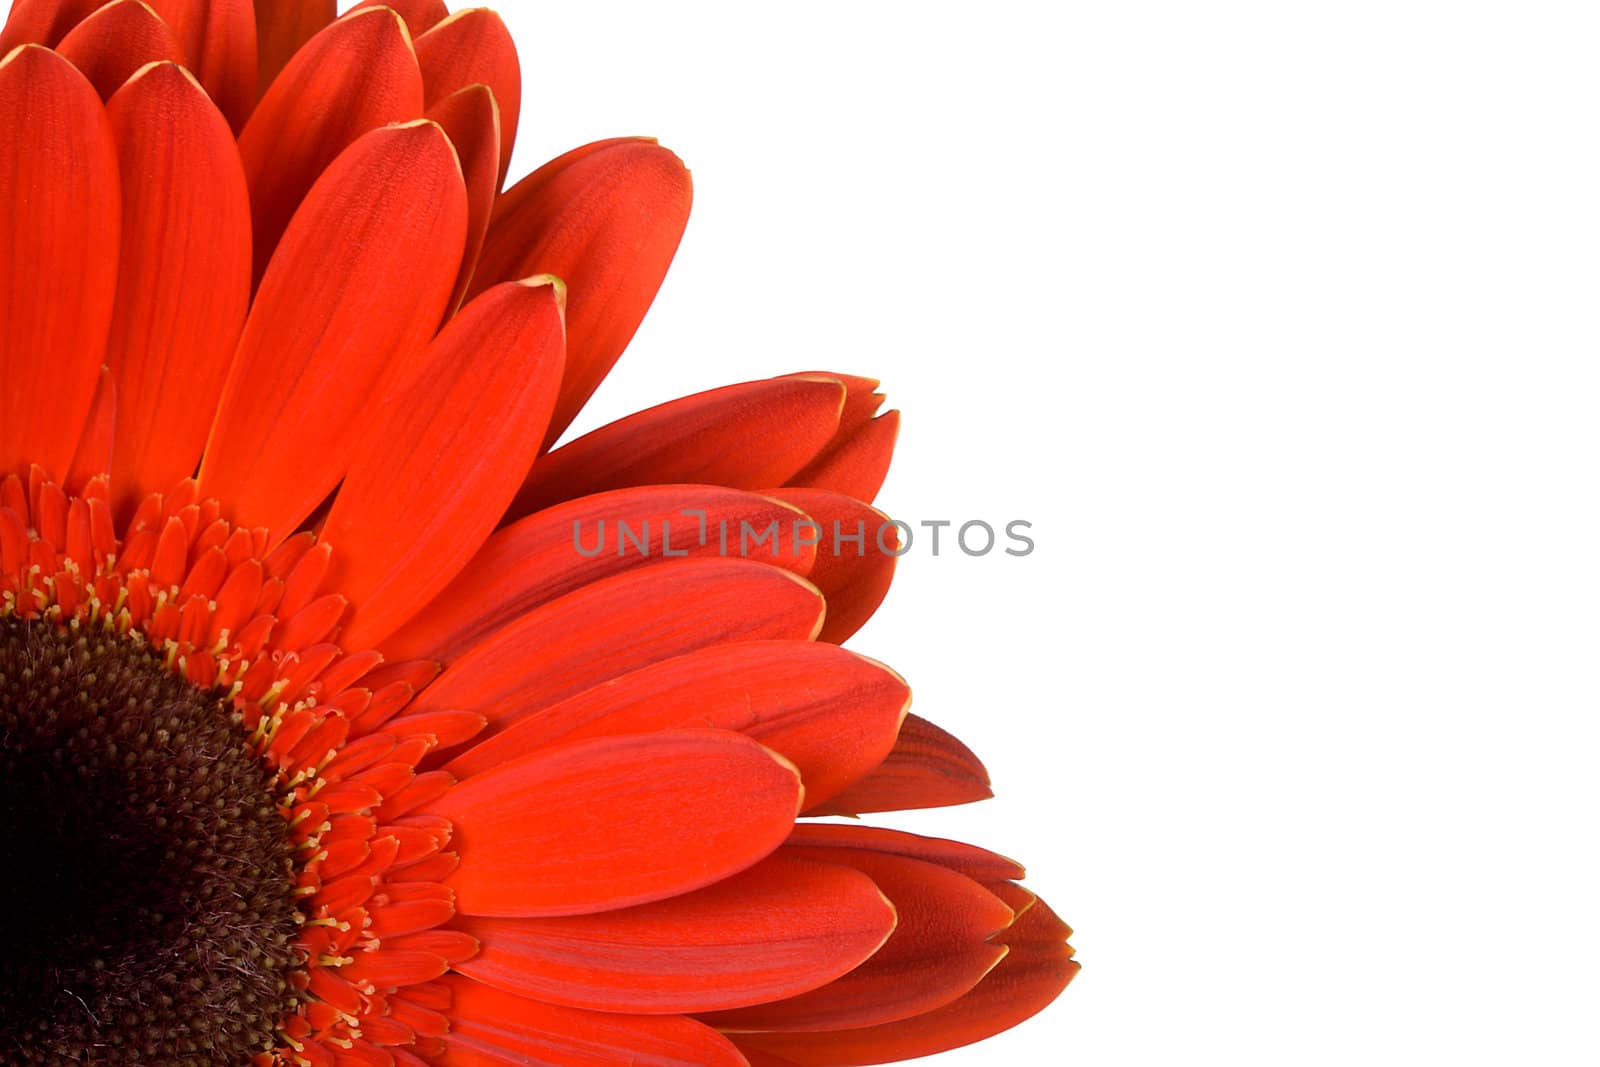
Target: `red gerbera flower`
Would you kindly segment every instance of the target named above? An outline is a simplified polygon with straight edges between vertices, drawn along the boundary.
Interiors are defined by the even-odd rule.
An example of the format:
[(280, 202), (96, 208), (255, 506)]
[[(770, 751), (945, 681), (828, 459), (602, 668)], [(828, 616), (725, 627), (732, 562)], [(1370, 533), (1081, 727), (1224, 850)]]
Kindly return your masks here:
[(17, 0), (0, 47), (0, 811), (8, 879), (0, 897), (0, 1062), (33, 1065), (867, 1064), (903, 1059), (981, 1039), (1043, 1008), (1075, 974), (1065, 926), (1026, 889), (1016, 863), (969, 845), (798, 817), (936, 806), (988, 796), (984, 769), (958, 741), (907, 712), (908, 687), (888, 668), (837, 647), (877, 608), (893, 572), (893, 544), (841, 551), (802, 530), (872, 529), (897, 423), (870, 379), (813, 372), (738, 385), (665, 404), (548, 451), (630, 341), (675, 251), (690, 209), (690, 177), (673, 154), (646, 139), (605, 140), (564, 155), (501, 193), (519, 108), (517, 53), (496, 15), (419, 0), (335, 16), (329, 0)]

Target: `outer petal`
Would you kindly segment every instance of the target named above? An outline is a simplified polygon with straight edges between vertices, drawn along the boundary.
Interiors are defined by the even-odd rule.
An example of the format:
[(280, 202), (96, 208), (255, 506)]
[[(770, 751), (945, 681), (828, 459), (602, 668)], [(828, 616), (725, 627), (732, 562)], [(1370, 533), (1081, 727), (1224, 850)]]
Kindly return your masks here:
[(109, 98), (137, 71), (148, 63), (165, 61), (180, 62), (183, 56), (173, 32), (155, 11), (142, 0), (115, 0), (98, 10), (66, 35), (56, 50), (83, 72), (103, 98)]
[(354, 13), (319, 33), (291, 60), (261, 101), (238, 139), (251, 190), (257, 277), (261, 275), (297, 207), (325, 169), (361, 135), (386, 124), (419, 118), (423, 112), (421, 77), (404, 23), (392, 10), (381, 8)]
[(26, 43), (36, 43), (54, 47), (75, 25), (87, 19), (105, 0), (14, 0), (3, 31), (0, 31), (0, 55), (8, 55), (13, 48)]
[(479, 83), (490, 87), (500, 108), (499, 166), (494, 189), (498, 191), (506, 176), (520, 117), (522, 75), (515, 44), (500, 16), (485, 7), (459, 11), (442, 20), (416, 38), (416, 55), (424, 77), (426, 105), (431, 108), (464, 87)]
[(436, 124), (420, 122), (370, 132), (343, 154), (310, 192), (261, 285), (229, 374), (201, 469), (201, 494), (227, 501), (237, 524), (266, 526), (281, 538), (319, 504), (340, 480), (364, 429), (359, 415), (381, 392), (386, 376), (415, 359), (440, 319), (453, 284), (464, 240), (467, 206), (455, 153)]
[(869, 877), (844, 867), (773, 855), (746, 871), (701, 890), (655, 903), (601, 914), (532, 920), (466, 919), (456, 924), (479, 940), (480, 953), (457, 969), (481, 982), (536, 999), (595, 1010), (643, 1013), (706, 1011), (774, 1000), (815, 988), (852, 970), (880, 948), (896, 927), (896, 911)]
[(523, 1067), (540, 1064), (558, 1064), (562, 1067), (612, 1067), (623, 1062), (634, 1067), (745, 1067), (745, 1060), (729, 1041), (706, 1026), (679, 1016), (650, 1017), (596, 1013), (530, 1001), (453, 975), (441, 982), (453, 995), (450, 1013), (452, 1022), (443, 1053), (429, 1058), (444, 1067)]
[(461, 776), (550, 744), (599, 736), (702, 725), (742, 732), (785, 756), (799, 767), (812, 805), (823, 802), (876, 767), (889, 752), (910, 701), (910, 688), (889, 668), (830, 645), (801, 642), (750, 642), (713, 646), (644, 668), (573, 696), (542, 712), (526, 716), (502, 733), (456, 757), (448, 769)]
[(453, 314), (465, 295), (483, 246), (499, 185), (498, 171), (501, 140), (500, 113), (493, 91), (484, 84), (472, 84), (430, 106), (427, 117), (439, 123), (450, 138), (462, 163), (469, 204), (467, 243), (449, 310)]
[(805, 511), (818, 528), (814, 531), (819, 543), (816, 563), (810, 576), (828, 599), (828, 618), (819, 639), (840, 644), (860, 629), (883, 602), (892, 584), (899, 546), (898, 533), (887, 515), (855, 499), (824, 490), (783, 489), (771, 493)]
[(528, 917), (583, 914), (657, 901), (706, 886), (748, 868), (773, 851), (790, 831), (803, 791), (794, 767), (750, 739), (724, 730), (687, 730), (597, 739), (549, 749), (468, 778), (422, 811), (451, 819), (462, 864), (445, 882), (456, 894), (458, 913), (470, 916)]
[(900, 427), (900, 412), (892, 410), (841, 436), (832, 446), (787, 481), (789, 485), (831, 490), (869, 503), (875, 498), (888, 473)]
[(252, 0), (147, 0), (171, 28), (182, 52), (185, 64), (193, 71), (236, 132), (242, 129), (256, 103), (258, 66), (256, 15)]
[(1015, 914), (1000, 898), (969, 877), (931, 863), (886, 854), (847, 849), (783, 849), (783, 855), (851, 866), (871, 877), (894, 904), (900, 919), (894, 934), (870, 960), (830, 984), (775, 1003), (717, 1013), (706, 1020), (726, 1030), (829, 1030), (865, 1026), (906, 1018), (945, 1005), (973, 988), (1006, 954), (1006, 949), (989, 941), (1012, 922)]
[(373, 647), (449, 583), (493, 530), (539, 448), (559, 384), (563, 351), (561, 283), (537, 278), (526, 283), (509, 283), (484, 293), (450, 323), (424, 354), (409, 386), (396, 392), (366, 430), (371, 447), (353, 463), (323, 528), (323, 538), (335, 547), (333, 585), (350, 598), (355, 610), (343, 638), (351, 648)]
[(812, 815), (855, 814), (920, 809), (969, 803), (992, 797), (988, 773), (975, 754), (955, 737), (917, 715), (907, 715), (891, 753), (870, 775), (807, 813)]
[(69, 493), (81, 495), (91, 479), (109, 473), (117, 403), (115, 383), (108, 368), (102, 367), (92, 407), (75, 450), (73, 460), (62, 486)]
[(805, 823), (797, 825), (790, 839), (790, 845), (808, 848), (855, 849), (920, 859), (957, 871), (985, 884), (1022, 879), (1025, 875), (1025, 869), (1015, 861), (974, 845), (943, 839), (926, 837), (894, 830), (857, 825)]
[(582, 588), (523, 617), (460, 658), (413, 702), (415, 711), (472, 709), (490, 720), (485, 738), (511, 721), (595, 685), (647, 665), (711, 645), (761, 639), (805, 640), (813, 635), (821, 613), (821, 598), (809, 583), (777, 568), (741, 560), (677, 561), (625, 574)]
[(194, 473), (249, 302), (251, 254), (248, 193), (237, 149), (226, 121), (194, 79), (175, 63), (149, 66), (112, 97), (107, 107), (123, 171), (123, 241), (116, 307), (105, 355), (117, 379), (119, 408), (113, 457), (114, 508), (124, 519), (147, 493), (165, 490)]
[(95, 395), (115, 293), (120, 227), (120, 193), (116, 153), (103, 107), (91, 84), (63, 58), (35, 45), (15, 50), (0, 62), (0, 114), (6, 117), (0, 137), (0, 207), (11, 213), (0, 228), (0, 413), (0, 472), (24, 473), (35, 462), (57, 477), (65, 477)]
[(388, 7), (394, 9), (405, 21), (409, 30), (414, 38), (426, 32), (449, 16), (450, 12), (443, 0), (364, 0), (352, 10), (360, 10), (375, 7)]
[(258, 49), (258, 78), (259, 94), (264, 95), (294, 54), (316, 34), (335, 19), (337, 5), (336, 0), (254, 0)]
[(536, 464), (510, 513), (518, 517), (568, 499), (612, 489), (651, 484), (698, 483), (753, 490), (785, 483), (828, 443), (838, 426), (846, 391), (840, 380), (822, 377), (769, 379), (720, 388), (665, 403), (604, 426), (552, 452)]
[(569, 289), (567, 370), (547, 444), (559, 437), (620, 356), (639, 325), (664, 278), (687, 222), (692, 196), (689, 174), (674, 154), (649, 140), (629, 139), (585, 146), (543, 166), (507, 192), (498, 205), (473, 289), (533, 273), (549, 273), (565, 279)]
[(805, 516), (792, 506), (756, 494), (705, 486), (667, 486), (627, 490), (588, 497), (528, 517), (497, 532), (453, 583), (398, 633), (383, 644), (390, 659), (436, 658), (449, 661), (533, 608), (602, 578), (681, 556), (702, 557), (748, 556), (804, 575), (814, 563), (815, 547), (796, 544), (793, 524)]
[(941, 1008), (900, 1021), (864, 1028), (808, 1033), (766, 1033), (738, 1035), (737, 1042), (751, 1053), (752, 1065), (769, 1063), (756, 1057), (775, 1054), (796, 1067), (850, 1067), (915, 1059), (987, 1039), (1031, 1017), (1057, 998), (1080, 970), (1065, 939), (1072, 932), (1042, 901), (1015, 887), (995, 886), (993, 890), (1006, 896), (1018, 910), (1017, 920), (995, 940), (1009, 948), (1008, 956), (971, 991)]

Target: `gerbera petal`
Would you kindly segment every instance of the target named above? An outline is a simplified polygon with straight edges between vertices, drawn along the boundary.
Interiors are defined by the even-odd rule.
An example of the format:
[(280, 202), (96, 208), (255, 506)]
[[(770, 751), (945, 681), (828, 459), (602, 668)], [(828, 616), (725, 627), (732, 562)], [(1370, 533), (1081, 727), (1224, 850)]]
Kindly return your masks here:
[(593, 1012), (532, 1001), (453, 975), (440, 982), (451, 994), (451, 1030), (443, 1039), (444, 1052), (433, 1058), (442, 1067), (526, 1067), (531, 1064), (559, 1064), (563, 1067), (611, 1067), (622, 1062), (635, 1067), (745, 1067), (745, 1060), (730, 1042), (710, 1028), (681, 1016), (643, 1016)]
[(725, 1030), (828, 1030), (868, 1026), (905, 1018), (945, 1005), (973, 988), (1006, 955), (1006, 949), (989, 941), (1014, 920), (1014, 912), (994, 893), (967, 876), (935, 864), (899, 856), (849, 849), (784, 847), (782, 855), (850, 866), (869, 876), (894, 905), (900, 920), (892, 936), (870, 960), (828, 985), (776, 1002), (707, 1015), (705, 1020)]
[(56, 50), (83, 72), (103, 98), (109, 98), (140, 68), (151, 62), (181, 62), (184, 57), (174, 33), (156, 12), (142, 0), (114, 0), (77, 25), (63, 38)]
[(457, 924), (480, 942), (480, 953), (457, 970), (497, 988), (544, 1001), (595, 1010), (646, 1013), (708, 1011), (769, 1001), (800, 993), (840, 977), (872, 956), (896, 928), (896, 910), (869, 877), (848, 868), (778, 855), (704, 889), (651, 904), (598, 914), (538, 919), (464, 919)]
[(334, 20), (337, 10), (337, 0), (254, 0), (258, 54), (258, 95), (265, 95), (276, 78), (298, 51), (320, 31)]
[(562, 354), (562, 295), (559, 282), (541, 278), (499, 286), (481, 295), (450, 322), (418, 362), (409, 385), (398, 390), (364, 430), (371, 445), (353, 463), (323, 527), (322, 538), (335, 547), (333, 581), (355, 606), (343, 638), (350, 648), (373, 647), (450, 582), (491, 533), (538, 450), (560, 381)]
[(582, 588), (528, 614), (465, 654), (413, 701), (415, 711), (471, 708), (490, 720), (485, 737), (514, 721), (575, 693), (650, 664), (713, 645), (752, 640), (807, 640), (814, 634), (822, 612), (821, 597), (807, 581), (774, 567), (747, 560), (681, 560), (626, 573)]
[[(229, 502), (236, 523), (266, 527), (281, 538), (320, 504), (338, 482), (366, 428), (360, 413), (380, 395), (386, 376), (411, 363), (435, 330), (453, 285), (465, 236), (467, 202), (454, 150), (438, 125), (422, 120), (367, 133), (332, 165), (308, 195), (262, 282), (225, 385), (200, 474), (201, 494)], [(367, 19), (395, 24), (381, 11)]]
[(853, 498), (825, 490), (783, 489), (770, 492), (804, 511), (816, 526), (814, 533), (819, 543), (816, 562), (808, 576), (823, 592), (828, 602), (828, 616), (819, 640), (840, 644), (859, 630), (883, 602), (893, 582), (900, 534), (887, 515)]
[(509, 167), (520, 115), (522, 76), (514, 41), (499, 15), (485, 7), (457, 11), (416, 37), (416, 55), (424, 78), (426, 106), (431, 107), (463, 88), (477, 83), (490, 87), (500, 108), (499, 166), (494, 189), (498, 191)]
[(921, 809), (970, 803), (993, 796), (987, 771), (974, 753), (954, 736), (916, 715), (907, 715), (891, 753), (868, 776), (808, 812), (813, 815), (853, 815), (875, 812)]
[(122, 244), (117, 299), (105, 355), (117, 379), (119, 411), (114, 451), (114, 508), (125, 519), (147, 493), (166, 490), (195, 470), (249, 302), (251, 256), (248, 191), (229, 125), (194, 79), (175, 63), (148, 66), (112, 97), (107, 107), (123, 173)]
[(787, 485), (831, 490), (864, 501), (872, 502), (881, 488), (891, 464), (900, 426), (900, 411), (891, 410), (845, 435), (798, 473), (786, 480)]
[(87, 19), (105, 0), (14, 0), (3, 31), (0, 31), (0, 55), (7, 55), (17, 46), (28, 43), (35, 43), (52, 46), (59, 42), (74, 26)]
[(823, 802), (876, 767), (890, 751), (911, 696), (903, 679), (880, 664), (830, 645), (805, 642), (752, 642), (714, 646), (661, 662), (577, 694), (541, 712), (525, 716), (508, 729), (457, 757), (448, 769), (464, 776), (549, 744), (599, 736), (702, 725), (742, 732), (785, 756), (800, 768), (811, 805)]
[(803, 575), (813, 566), (816, 547), (797, 543), (794, 522), (805, 522), (805, 515), (791, 505), (752, 493), (706, 486), (655, 486), (597, 494), (528, 517), (498, 531), (445, 591), (383, 645), (391, 660), (430, 658), (449, 661), (533, 608), (590, 583), (629, 570), (682, 556), (703, 557), (749, 556)]
[(736, 1042), (751, 1053), (750, 1064), (776, 1066), (758, 1058), (758, 1054), (774, 1055), (797, 1067), (852, 1067), (926, 1057), (989, 1038), (1037, 1014), (1060, 994), (1080, 970), (1065, 939), (1072, 931), (1040, 900), (1024, 901), (1032, 895), (1012, 887), (1017, 920), (995, 940), (1010, 949), (1005, 959), (968, 993), (940, 1008), (907, 1019), (871, 1027), (808, 1033), (754, 1033), (737, 1035)]
[(706, 886), (752, 866), (777, 848), (789, 831), (804, 792), (794, 765), (740, 734), (714, 730), (684, 730), (594, 739), (546, 749), (468, 778), (422, 811), (450, 819), (456, 831), (453, 841), (463, 862), (445, 882), (455, 892), (458, 912), (469, 916), (519, 917), (585, 914), (657, 901)]
[(261, 100), (238, 139), (251, 190), (256, 273), (259, 278), (301, 201), (339, 154), (365, 133), (389, 123), (409, 121), (423, 115), (422, 79), (405, 25), (391, 9), (377, 8), (352, 14), (321, 31), (296, 53)]
[(820, 376), (809, 378), (775, 378), (719, 388), (662, 404), (606, 425), (550, 453), (536, 464), (512, 509), (512, 516), (521, 516), (562, 501), (606, 490), (650, 484), (697, 483), (752, 490), (784, 484), (827, 444), (837, 428), (846, 390), (840, 380)]
[(91, 479), (109, 472), (116, 416), (117, 398), (115, 383), (109, 368), (102, 367), (98, 380), (93, 403), (74, 453), (73, 459), (66, 478), (62, 486), (68, 493), (81, 494)]
[(0, 206), (10, 213), (0, 228), (0, 422), (0, 472), (24, 473), (32, 461), (56, 477), (65, 476), (94, 399), (115, 295), (120, 228), (120, 186), (116, 153), (104, 108), (90, 83), (62, 57), (39, 46), (23, 46), (0, 60), (0, 113), (6, 117), (0, 137)]
[(543, 166), (507, 192), (498, 204), (473, 289), (538, 272), (563, 277), (569, 289), (567, 370), (547, 444), (559, 437), (620, 356), (640, 324), (667, 271), (686, 226), (692, 198), (690, 174), (673, 153), (646, 139), (621, 139), (579, 148)]
[(252, 0), (148, 0), (151, 6), (171, 28), (188, 66), (229, 121), (230, 128), (241, 131), (256, 103), (258, 58), (256, 17)]
[(1015, 861), (980, 847), (960, 842), (917, 835), (895, 830), (857, 825), (805, 823), (796, 826), (790, 840), (791, 846), (811, 848), (856, 849), (920, 859), (957, 871), (985, 884), (1023, 879), (1025, 869)]
[(483, 84), (472, 84), (446, 97), (429, 107), (427, 117), (439, 123), (455, 146), (462, 165), (469, 205), (466, 249), (449, 309), (451, 313), (460, 305), (476, 267), (487, 231), (499, 185), (498, 171), (501, 136), (499, 108), (493, 90)]
[(405, 21), (414, 38), (426, 32), (449, 16), (450, 12), (443, 0), (364, 0), (351, 10), (358, 10), (376, 7), (388, 7), (394, 9)]

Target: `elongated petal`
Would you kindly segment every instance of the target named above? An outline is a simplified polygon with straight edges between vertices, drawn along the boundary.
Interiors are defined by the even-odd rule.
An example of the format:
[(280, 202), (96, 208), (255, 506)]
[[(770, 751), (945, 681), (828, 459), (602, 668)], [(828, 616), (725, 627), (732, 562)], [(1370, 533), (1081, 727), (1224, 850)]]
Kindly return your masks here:
[(513, 506), (512, 516), (520, 516), (565, 500), (606, 490), (649, 484), (698, 483), (753, 490), (783, 484), (827, 444), (837, 427), (845, 390), (839, 380), (819, 377), (770, 379), (720, 388), (665, 403), (614, 422), (561, 447), (539, 461)]
[(640, 324), (666, 273), (687, 223), (692, 196), (689, 174), (675, 155), (650, 140), (628, 139), (579, 148), (535, 171), (501, 198), (472, 288), (534, 273), (550, 273), (566, 280), (569, 293), (567, 370), (547, 444), (557, 439), (613, 366)]
[(586, 914), (660, 900), (706, 886), (752, 866), (778, 847), (790, 830), (803, 791), (794, 766), (742, 735), (716, 730), (686, 730), (596, 739), (548, 749), (465, 780), (423, 811), (452, 820), (463, 863), (445, 882), (456, 894), (458, 913), (470, 916), (528, 917)]
[(123, 240), (116, 305), (105, 355), (118, 382), (119, 413), (113, 457), (115, 508), (125, 518), (147, 493), (166, 490), (194, 473), (248, 307), (251, 263), (249, 205), (243, 170), (228, 124), (192, 76), (173, 63), (148, 67), (113, 96), (107, 107), (123, 173), (122, 224)]
[(337, 6), (336, 0), (254, 0), (258, 54), (258, 95), (264, 96), (279, 74), (298, 50), (335, 19)]
[(256, 102), (258, 69), (257, 32), (254, 6), (250, 0), (148, 0), (151, 6), (171, 28), (183, 55), (183, 61), (195, 74), (236, 132), (242, 130)]
[(70, 31), (57, 47), (57, 51), (82, 71), (103, 98), (109, 98), (140, 68), (151, 62), (180, 62), (184, 58), (173, 32), (154, 10), (141, 0), (113, 0)]
[(109, 473), (117, 405), (116, 386), (109, 368), (102, 367), (90, 413), (74, 452), (72, 463), (62, 487), (72, 494), (81, 494), (89, 481), (95, 477)]
[(519, 123), (521, 104), (522, 74), (514, 41), (499, 15), (487, 8), (472, 8), (449, 15), (416, 38), (416, 56), (424, 78), (426, 106), (431, 108), (461, 89), (477, 83), (490, 87), (500, 108), (499, 166), (494, 189), (498, 191), (506, 176)]
[(435, 1060), (444, 1067), (524, 1067), (541, 1064), (558, 1064), (562, 1067), (615, 1067), (618, 1063), (638, 1067), (745, 1067), (745, 1060), (729, 1041), (708, 1027), (681, 1016), (643, 1016), (591, 1012), (532, 1001), (451, 975), (440, 982), (449, 991), (452, 1025), (444, 1040), (445, 1052)]
[(261, 285), (226, 383), (201, 470), (201, 494), (227, 501), (236, 523), (265, 526), (281, 538), (320, 503), (343, 475), (364, 428), (359, 415), (376, 397), (386, 376), (411, 363), (432, 334), (450, 294), (464, 242), (467, 206), (455, 153), (437, 124), (419, 122), (370, 132), (350, 148), (316, 184), (290, 228)]
[(353, 463), (323, 528), (323, 539), (335, 546), (333, 583), (350, 598), (354, 609), (343, 638), (351, 648), (373, 647), (450, 582), (491, 533), (538, 450), (559, 384), (562, 356), (562, 295), (557, 281), (536, 279), (499, 286), (481, 295), (447, 326), (422, 357), (410, 385), (398, 390), (366, 428), (369, 446)]
[(797, 825), (790, 839), (791, 846), (810, 848), (855, 849), (919, 859), (957, 871), (985, 884), (1022, 879), (1025, 875), (1025, 869), (1015, 861), (982, 848), (956, 841), (927, 837), (889, 829), (856, 825), (805, 823)]
[(969, 803), (992, 797), (988, 773), (975, 754), (951, 734), (915, 715), (907, 715), (891, 753), (870, 775), (807, 813), (812, 815), (853, 814), (920, 809)]
[(970, 992), (940, 1008), (899, 1021), (865, 1028), (806, 1033), (766, 1033), (737, 1035), (736, 1042), (751, 1052), (751, 1065), (764, 1064), (756, 1055), (775, 1055), (796, 1067), (851, 1067), (915, 1059), (985, 1040), (1031, 1017), (1052, 1002), (1081, 970), (1064, 939), (1072, 932), (1044, 903), (1021, 890), (1016, 921), (995, 940), (1009, 949), (1007, 956)]
[(872, 770), (889, 754), (911, 695), (903, 679), (881, 665), (830, 645), (805, 642), (751, 642), (714, 646), (656, 664), (575, 695), (542, 712), (526, 716), (493, 739), (478, 744), (454, 760), (448, 769), (463, 776), (550, 744), (582, 738), (699, 725), (739, 731), (784, 755), (800, 769), (811, 804), (821, 803)]
[(65, 477), (95, 395), (115, 293), (120, 227), (120, 186), (115, 149), (105, 112), (91, 84), (63, 58), (38, 46), (26, 46), (7, 55), (0, 65), (0, 205), (10, 213), (0, 232), (0, 472), (26, 473), (29, 463), (38, 463), (54, 476)]
[(15, 0), (10, 9), (4, 30), (0, 32), (0, 56), (8, 55), (13, 49), (22, 44), (35, 43), (53, 47), (75, 26), (92, 15), (105, 0)]
[(840, 439), (801, 471), (785, 481), (789, 485), (829, 490), (867, 502), (872, 501), (880, 490), (890, 467), (900, 427), (900, 412), (893, 410), (872, 420)]
[(416, 119), (423, 113), (421, 76), (405, 25), (391, 9), (379, 8), (355, 13), (322, 30), (295, 55), (260, 102), (238, 140), (251, 190), (256, 272), (259, 278), (301, 201), (339, 154), (364, 134), (386, 124)]
[(774, 1003), (717, 1013), (705, 1019), (727, 1030), (828, 1030), (875, 1025), (909, 1017), (947, 1004), (974, 987), (1006, 955), (1006, 948), (989, 941), (1012, 922), (1015, 914), (999, 897), (969, 877), (925, 861), (859, 850), (784, 848), (782, 855), (850, 866), (868, 875), (893, 903), (900, 919), (893, 935), (869, 961), (830, 984)]
[(805, 511), (817, 528), (814, 533), (819, 542), (816, 562), (810, 576), (828, 599), (828, 617), (819, 639), (840, 644), (859, 630), (883, 602), (892, 584), (899, 546), (898, 532), (887, 515), (855, 499), (824, 490), (782, 489), (771, 493)]
[(815, 547), (796, 544), (793, 525), (805, 515), (791, 506), (759, 495), (713, 487), (674, 486), (633, 489), (588, 497), (530, 516), (497, 532), (452, 584), (398, 633), (383, 643), (391, 659), (431, 658), (449, 661), (533, 608), (590, 583), (632, 569), (681, 557), (751, 557), (804, 575), (814, 563)]
[(457, 924), (480, 941), (480, 954), (457, 969), (484, 983), (539, 1000), (594, 1010), (648, 1013), (706, 1011), (765, 1002), (806, 991), (846, 974), (878, 950), (895, 929), (896, 912), (871, 879), (846, 867), (773, 856), (746, 871), (701, 890), (651, 904), (593, 915), (528, 920), (466, 919)]
[(405, 21), (410, 32), (414, 38), (426, 32), (449, 16), (450, 12), (443, 0), (364, 0), (352, 10), (358, 10), (376, 7), (388, 7), (394, 9)]
[(449, 309), (452, 314), (464, 298), (485, 239), (499, 186), (498, 171), (501, 140), (500, 113), (493, 91), (484, 84), (472, 84), (431, 105), (426, 116), (440, 124), (455, 146), (462, 165), (469, 205), (466, 249)]
[(616, 576), (580, 589), (521, 618), (453, 663), (412, 705), (416, 711), (472, 709), (489, 719), (485, 738), (517, 719), (590, 687), (648, 665), (704, 647), (747, 640), (779, 639), (806, 640), (813, 635), (821, 614), (821, 598), (807, 582), (775, 567), (741, 560), (696, 560), (667, 563)]

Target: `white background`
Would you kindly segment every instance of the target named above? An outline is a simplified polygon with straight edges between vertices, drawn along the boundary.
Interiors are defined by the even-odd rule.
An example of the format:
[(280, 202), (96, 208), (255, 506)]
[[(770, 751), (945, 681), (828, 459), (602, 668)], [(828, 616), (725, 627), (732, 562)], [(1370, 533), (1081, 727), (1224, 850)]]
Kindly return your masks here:
[(1030, 519), (1040, 547), (1027, 559), (912, 553), (881, 613), (852, 644), (910, 677), (920, 713), (951, 727), (987, 758), (999, 799), (897, 824), (972, 839), (1028, 861), (1032, 883), (1075, 927), (1084, 973), (1055, 1007), (1005, 1038), (928, 1062), (950, 1065), (1591, 1064), (1600, 1056), (1600, 887), (1595, 876), (1597, 560), (1596, 285), (1600, 271), (1600, 22), (1591, 6), (1529, 3), (1102, 3), (500, 4), (521, 43), (528, 89), (516, 172), (602, 135), (656, 134), (695, 170), (696, 216), (656, 308), (579, 429), (697, 389), (794, 370), (831, 368), (880, 376), (906, 418), (900, 454), (880, 503), (903, 520)]

